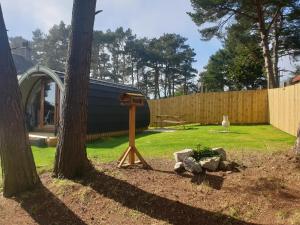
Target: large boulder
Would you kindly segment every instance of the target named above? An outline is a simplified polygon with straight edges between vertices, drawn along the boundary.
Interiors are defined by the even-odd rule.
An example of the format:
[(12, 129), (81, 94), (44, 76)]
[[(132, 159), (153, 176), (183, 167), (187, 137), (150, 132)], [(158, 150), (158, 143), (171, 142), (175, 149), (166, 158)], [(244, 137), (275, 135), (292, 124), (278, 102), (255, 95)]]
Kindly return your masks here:
[(193, 150), (191, 149), (185, 149), (174, 153), (174, 156), (176, 163), (179, 162), (183, 162), (185, 158), (189, 157), (193, 155)]
[(216, 171), (218, 169), (221, 158), (220, 156), (216, 156), (212, 157), (208, 157), (202, 158), (199, 162), (202, 167), (210, 171)]
[(177, 173), (183, 173), (185, 170), (183, 163), (184, 162), (177, 162), (176, 164), (175, 162), (174, 171)]
[(221, 159), (221, 161), (223, 161), (227, 160), (227, 157), (226, 152), (223, 148), (219, 147), (215, 148), (212, 148), (212, 151), (214, 151), (218, 153)]
[(195, 174), (201, 173), (202, 171), (201, 165), (193, 158), (192, 157), (188, 157), (184, 159), (183, 164), (183, 165), (186, 170)]

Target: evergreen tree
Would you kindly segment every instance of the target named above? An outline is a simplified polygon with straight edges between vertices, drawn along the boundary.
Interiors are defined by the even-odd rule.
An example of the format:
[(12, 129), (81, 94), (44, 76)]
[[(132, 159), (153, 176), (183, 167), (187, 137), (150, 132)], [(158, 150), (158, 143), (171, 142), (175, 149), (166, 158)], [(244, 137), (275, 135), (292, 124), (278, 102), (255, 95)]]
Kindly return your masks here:
[(87, 121), (87, 99), (90, 70), (94, 20), (95, 16), (96, 0), (83, 1), (79, 0), (74, 0), (73, 4), (72, 25), (70, 39), (70, 43), (65, 81), (65, 90), (62, 107), (62, 118), (60, 123), (60, 127), (54, 167), (54, 176), (61, 178), (73, 178), (82, 175), (90, 166), (87, 158), (86, 149)]
[[(203, 39), (208, 40), (215, 36), (220, 37), (224, 34), (225, 26), (230, 27), (233, 23), (238, 23), (243, 20), (248, 20), (252, 25), (253, 30), (257, 30), (260, 36), (261, 46), (264, 59), (264, 65), (268, 81), (268, 86), (271, 88), (279, 86), (279, 75), (278, 68), (279, 48), (280, 40), (289, 36), (294, 37), (293, 32), (289, 32), (284, 34), (284, 30), (292, 31), (291, 27), (295, 24), (295, 20), (287, 18), (299, 18), (300, 4), (298, 0), (270, 0), (266, 1), (258, 0), (235, 0), (231, 1), (223, 0), (190, 0), (194, 9), (194, 13), (189, 13), (195, 23), (199, 26), (208, 25), (201, 29), (200, 32)], [(299, 23), (295, 27), (299, 28)], [(273, 45), (273, 49), (271, 49), (271, 45)]]
[(26, 130), (24, 114), (21, 99), (21, 93), (18, 85), (16, 69), (13, 60), (9, 44), (3, 17), (1, 5), (0, 6), (0, 72), (0, 106), (0, 152), (3, 183), (3, 195), (9, 197), (33, 187), (40, 182), (37, 174), (35, 165), (30, 145), (29, 146), (28, 134)]

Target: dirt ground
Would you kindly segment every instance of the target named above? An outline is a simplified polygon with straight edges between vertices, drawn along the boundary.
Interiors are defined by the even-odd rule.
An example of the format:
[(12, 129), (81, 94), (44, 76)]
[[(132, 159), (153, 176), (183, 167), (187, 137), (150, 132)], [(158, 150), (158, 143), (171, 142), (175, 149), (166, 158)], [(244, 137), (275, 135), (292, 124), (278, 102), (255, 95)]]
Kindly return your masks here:
[(117, 169), (115, 163), (96, 165), (97, 171), (92, 172), (82, 180), (71, 181), (52, 179), (50, 173), (41, 174), (43, 185), (32, 192), (24, 193), (16, 198), (8, 199), (0, 197), (0, 224), (7, 225), (16, 224), (20, 225), (37, 224), (49, 225), (54, 224), (70, 225), (81, 224), (107, 224), (118, 225), (149, 224), (156, 225), (169, 224), (182, 225), (195, 224), (199, 225), (240, 224), (300, 224), (300, 161), (293, 157), (292, 152), (285, 152), (269, 154), (255, 153), (247, 153), (229, 154), (230, 159), (242, 166), (240, 172), (229, 173), (223, 172), (208, 172), (197, 176), (187, 173), (178, 176), (172, 171), (174, 162), (170, 160), (154, 159), (148, 161), (154, 169), (149, 171), (139, 168)]

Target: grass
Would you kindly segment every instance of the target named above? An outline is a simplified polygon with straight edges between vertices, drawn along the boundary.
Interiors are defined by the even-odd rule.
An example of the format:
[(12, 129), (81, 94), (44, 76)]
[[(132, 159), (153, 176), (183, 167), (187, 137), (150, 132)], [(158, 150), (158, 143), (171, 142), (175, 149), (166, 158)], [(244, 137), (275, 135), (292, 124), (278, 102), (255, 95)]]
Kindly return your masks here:
[[(222, 147), (226, 150), (233, 151), (248, 151), (271, 152), (281, 150), (285, 150), (292, 147), (296, 138), (269, 125), (237, 126), (230, 126), (230, 133), (222, 133), (222, 127), (218, 126), (207, 126), (189, 125), (186, 130), (179, 129), (174, 132), (167, 132), (163, 133), (149, 132), (137, 135), (136, 144), (137, 147), (144, 157), (149, 158), (172, 158), (172, 152), (186, 148), (195, 148), (199, 144), (210, 147)], [(121, 154), (126, 148), (128, 144), (128, 138), (126, 136), (108, 138), (91, 143), (87, 145), (87, 154), (90, 159), (101, 162), (108, 162), (117, 160)], [(36, 165), (39, 172), (51, 169), (53, 164), (55, 152), (55, 148), (40, 148), (32, 146), (32, 149)]]

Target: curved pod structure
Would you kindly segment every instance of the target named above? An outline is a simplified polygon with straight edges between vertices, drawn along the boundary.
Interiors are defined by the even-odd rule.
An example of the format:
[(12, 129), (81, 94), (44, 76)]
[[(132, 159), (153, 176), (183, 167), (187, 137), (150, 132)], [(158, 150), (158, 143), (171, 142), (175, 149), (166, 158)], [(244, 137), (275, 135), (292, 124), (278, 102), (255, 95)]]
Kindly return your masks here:
[[(62, 97), (64, 93), (64, 73), (52, 70), (46, 67), (38, 65), (30, 69), (19, 78), (19, 83), (22, 95), (22, 101), (25, 109), (27, 126), (30, 131), (39, 131), (56, 132), (58, 128), (61, 111)], [(120, 95), (128, 92), (140, 94), (140, 91), (135, 88), (129, 86), (103, 81), (91, 79), (89, 84), (88, 97), (88, 119), (87, 124), (88, 134), (101, 134), (128, 130), (128, 107), (120, 105)], [(148, 127), (150, 120), (150, 112), (147, 102), (143, 107), (138, 107), (136, 117), (136, 129), (142, 129)]]

